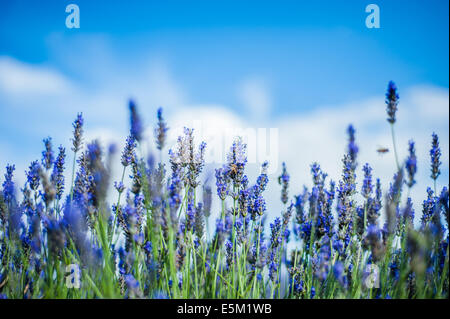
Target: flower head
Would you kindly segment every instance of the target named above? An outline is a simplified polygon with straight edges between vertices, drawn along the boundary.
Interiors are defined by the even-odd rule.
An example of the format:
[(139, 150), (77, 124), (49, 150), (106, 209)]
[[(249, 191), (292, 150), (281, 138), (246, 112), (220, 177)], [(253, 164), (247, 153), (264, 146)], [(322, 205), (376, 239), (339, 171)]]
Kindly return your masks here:
[(227, 269), (231, 269), (232, 266), (234, 262), (233, 251), (233, 245), (231, 241), (227, 240), (225, 243), (226, 259), (226, 265)]
[(344, 273), (345, 269), (344, 265), (341, 261), (337, 260), (333, 267), (333, 273), (335, 277), (342, 286), (345, 286), (345, 275)]
[(440, 160), (441, 152), (439, 144), (439, 140), (437, 134), (433, 133), (432, 136), (432, 147), (430, 151), (431, 163), (431, 179), (436, 180), (440, 174), (440, 167), (441, 163)]
[(371, 175), (372, 169), (367, 162), (363, 167), (364, 175), (364, 177), (362, 189), (362, 195), (367, 199), (370, 197), (373, 190), (372, 179), (372, 173)]
[(278, 284), (278, 262), (275, 251), (271, 251), (270, 255), (269, 253), (269, 258), (268, 262), (269, 266), (269, 277), (272, 282), (276, 284), (277, 282)]
[(169, 151), (169, 159), (172, 169), (172, 173), (177, 172), (177, 175), (184, 180), (185, 184), (195, 189), (199, 184), (197, 180), (204, 166), (204, 158), (206, 146), (205, 142), (200, 143), (196, 152), (196, 149), (194, 141), (194, 130), (185, 127), (183, 136), (179, 136), (177, 142), (177, 147), (174, 152), (171, 148)]
[(129, 135), (126, 140), (126, 142), (122, 155), (121, 162), (124, 167), (127, 167), (132, 162), (135, 148), (136, 148), (136, 142), (133, 136), (134, 135)]
[(48, 137), (43, 140), (45, 146), (45, 150), (42, 153), (42, 166), (47, 170), (49, 170), (52, 166), (54, 159), (53, 151), (52, 148), (51, 137)]
[(27, 177), (27, 180), (31, 189), (36, 191), (39, 186), (40, 178), (40, 173), (39, 175), (40, 167), (38, 161), (34, 161), (30, 164), (29, 169), (30, 170), (26, 173)]
[(220, 168), (215, 170), (217, 193), (219, 197), (221, 200), (225, 200), (225, 199), (229, 192), (229, 181), (228, 176), (224, 168)]
[(282, 174), (278, 177), (278, 181), (281, 186), (282, 184), (281, 199), (282, 203), (285, 204), (287, 203), (288, 199), (288, 190), (290, 177), (288, 173), (286, 167), (286, 165), (283, 161), (282, 166)]
[(412, 198), (408, 197), (406, 205), (403, 211), (403, 215), (406, 220), (409, 220), (413, 225), (415, 213), (413, 206)]
[(347, 151), (350, 156), (352, 163), (353, 167), (356, 168), (356, 160), (359, 149), (355, 141), (355, 130), (353, 126), (354, 125), (349, 125), (347, 129), (348, 137), (348, 149)]
[(429, 186), (427, 189), (427, 199), (423, 201), (423, 208), (421, 221), (422, 225), (422, 227), (425, 227), (431, 220), (435, 211), (436, 207), (436, 198), (433, 191)]
[(397, 92), (397, 88), (394, 82), (390, 81), (388, 85), (388, 87), (386, 95), (386, 99), (388, 119), (387, 119), (389, 123), (394, 124), (396, 121), (396, 115), (399, 97), (398, 93)]
[(143, 295), (141, 290), (139, 282), (135, 279), (133, 275), (129, 274), (126, 274), (124, 278), (126, 285), (128, 289), (128, 297), (131, 298), (142, 298)]
[(51, 176), (51, 181), (56, 191), (56, 195), (57, 199), (61, 199), (64, 189), (64, 176), (65, 152), (65, 148), (61, 146), (59, 146), (59, 152), (56, 160), (54, 164), (53, 170)]
[(257, 184), (261, 192), (263, 192), (265, 189), (267, 185), (268, 181), (267, 171), (269, 163), (266, 161), (262, 164), (261, 168), (261, 172), (257, 179)]
[(447, 225), (447, 230), (449, 230), (449, 191), (447, 187), (443, 187), (439, 198), (439, 202), (443, 213), (446, 219)]
[(243, 142), (242, 138), (238, 137), (234, 141), (227, 156), (226, 174), (233, 182), (235, 188), (239, 188), (243, 180), (244, 176), (244, 172), (245, 166), (247, 162), (247, 153), (246, 155), (247, 145)]
[(130, 133), (133, 138), (137, 141), (141, 141), (142, 137), (143, 129), (143, 124), (141, 119), (138, 113), (136, 104), (133, 100), (129, 100), (130, 121)]
[(15, 196), (14, 191), (15, 193), (14, 182), (12, 181), (13, 175), (13, 173), (15, 169), (15, 165), (7, 165), (6, 167), (5, 180), (2, 185), (3, 187), (2, 195), (6, 203), (11, 203)]
[(274, 249), (279, 246), (282, 242), (282, 234), (281, 229), (282, 231), (282, 225), (281, 220), (278, 216), (277, 218), (275, 218), (274, 222), (270, 224), (271, 234), (271, 247)]
[(72, 149), (75, 153), (79, 151), (81, 147), (82, 143), (83, 125), (84, 121), (82, 115), (83, 114), (78, 112), (77, 117), (73, 123), (73, 129), (74, 127), (73, 136), (73, 140), (72, 138), (73, 145)]
[(414, 179), (414, 177), (417, 171), (417, 160), (415, 152), (415, 145), (414, 141), (410, 140), (409, 143), (409, 155), (406, 161), (405, 167), (408, 175), (408, 178), (407, 183), (408, 187), (412, 187), (416, 182)]
[(162, 109), (160, 106), (157, 111), (157, 118), (158, 122), (154, 132), (156, 141), (157, 149), (161, 151), (164, 147), (166, 141), (168, 128), (167, 125), (164, 120), (162, 114)]

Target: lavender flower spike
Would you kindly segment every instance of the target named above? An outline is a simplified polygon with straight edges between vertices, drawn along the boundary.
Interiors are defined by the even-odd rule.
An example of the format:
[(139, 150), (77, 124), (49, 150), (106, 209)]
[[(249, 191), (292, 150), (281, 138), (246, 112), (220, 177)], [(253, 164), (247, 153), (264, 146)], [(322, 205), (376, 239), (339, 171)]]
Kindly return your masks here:
[(13, 174), (13, 173), (15, 169), (15, 165), (8, 165), (7, 164), (6, 169), (5, 179), (2, 185), (3, 187), (2, 193), (3, 197), (4, 200), (8, 203), (12, 202), (14, 198), (14, 191), (15, 189), (13, 180), (12, 182)]
[(414, 141), (410, 140), (409, 143), (409, 155), (406, 161), (405, 167), (408, 175), (407, 186), (411, 188), (416, 182), (414, 179), (414, 177), (417, 171), (417, 160), (415, 152), (415, 145)]
[(42, 153), (42, 164), (45, 169), (48, 170), (51, 168), (54, 160), (54, 157), (52, 149), (51, 137), (48, 137), (43, 140), (45, 146), (45, 150)]
[(73, 144), (72, 150), (76, 153), (80, 150), (82, 143), (83, 125), (84, 121), (82, 115), (83, 114), (78, 112), (77, 117), (73, 123), (73, 127), (74, 129), (72, 142)]
[(39, 169), (40, 171), (40, 166), (38, 162), (39, 161), (34, 161), (30, 164), (29, 169), (30, 170), (26, 173), (27, 177), (27, 180), (31, 189), (36, 191), (38, 189), (40, 180)]
[(136, 146), (136, 143), (134, 137), (131, 135), (130, 134), (127, 138), (126, 142), (122, 155), (121, 162), (124, 167), (127, 167), (132, 162), (133, 156), (133, 152)]
[(137, 111), (136, 103), (132, 100), (129, 101), (130, 119), (130, 127), (131, 125), (130, 132), (131, 134), (137, 142), (140, 142), (142, 138), (143, 128), (143, 124), (139, 115)]
[(398, 108), (398, 104), (399, 96), (397, 92), (397, 88), (394, 82), (390, 81), (388, 85), (386, 96), (387, 111), (388, 117), (387, 121), (393, 125), (396, 121), (396, 113)]
[(65, 148), (61, 146), (59, 146), (59, 153), (55, 162), (51, 176), (51, 181), (56, 190), (56, 196), (59, 201), (59, 198), (60, 200), (64, 190), (64, 175), (65, 153)]
[(282, 204), (286, 204), (288, 200), (288, 189), (290, 176), (287, 172), (286, 165), (283, 161), (282, 166), (282, 174), (279, 176), (278, 181), (281, 186), (282, 184), (281, 201), (284, 203)]
[(168, 129), (167, 125), (164, 120), (162, 116), (162, 108), (160, 107), (157, 112), (157, 117), (158, 121), (157, 126), (154, 133), (155, 135), (157, 148), (158, 150), (162, 150), (164, 148), (167, 137), (167, 133)]
[(366, 163), (363, 168), (364, 174), (363, 186), (362, 187), (361, 193), (367, 200), (371, 195), (373, 190), (372, 179), (372, 169), (368, 163)]
[(349, 154), (353, 164), (353, 167), (356, 168), (356, 159), (359, 149), (355, 142), (355, 130), (353, 126), (353, 125), (350, 124), (347, 129), (347, 131), (349, 139), (348, 150), (348, 154)]
[(436, 180), (440, 174), (440, 165), (442, 164), (440, 161), (441, 152), (439, 144), (439, 140), (437, 134), (433, 132), (432, 137), (432, 147), (430, 151), (431, 163), (431, 178), (436, 181)]

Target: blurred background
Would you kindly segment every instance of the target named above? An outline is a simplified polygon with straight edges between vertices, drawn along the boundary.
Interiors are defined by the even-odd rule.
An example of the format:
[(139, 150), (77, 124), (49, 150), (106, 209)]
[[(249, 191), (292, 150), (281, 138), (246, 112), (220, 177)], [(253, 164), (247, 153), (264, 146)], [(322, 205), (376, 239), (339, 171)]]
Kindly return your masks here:
[[(78, 0), (66, 1), (16, 1), (0, 2), (0, 166), (3, 170), (7, 163), (16, 164), (16, 179), (20, 186), (25, 180), (25, 171), (32, 160), (40, 159), (43, 148), (42, 139), (51, 135), (55, 149), (60, 143), (67, 147), (67, 164), (72, 162), (73, 155), (70, 151), (71, 123), (80, 111), (85, 118), (86, 142), (98, 137), (106, 147), (110, 142), (122, 146), (129, 129), (128, 98), (134, 98), (146, 125), (148, 138), (152, 141), (157, 107), (162, 106), (173, 140), (181, 127), (193, 125), (220, 131), (230, 128), (276, 128), (278, 135), (271, 154), (270, 185), (267, 196), (269, 212), (279, 214), (279, 187), (276, 180), (284, 160), (291, 176), (290, 196), (301, 192), (303, 184), (311, 185), (310, 164), (316, 160), (334, 181), (340, 178), (341, 161), (346, 145), (346, 127), (351, 123), (355, 126), (357, 142), (360, 149), (358, 176), (360, 181), (363, 163), (369, 162), (387, 190), (395, 169), (389, 125), (386, 120), (384, 96), (389, 79), (394, 80), (399, 88), (400, 99), (396, 128), (400, 159), (406, 158), (409, 138), (416, 141), (418, 164), (417, 184), (411, 193), (419, 216), (430, 180), (429, 150), (433, 131), (439, 135), (442, 149), (442, 173), (438, 180), (438, 189), (449, 183), (448, 155), (449, 137), (449, 3), (441, 0), (417, 1), (358, 1), (248, 1), (221, 0), (211, 1), (101, 1)], [(374, 2), (380, 9), (380, 28), (367, 29), (365, 7)], [(72, 3), (78, 5), (80, 12), (80, 28), (67, 29), (65, 8)], [(258, 166), (263, 158), (248, 166), (248, 175), (253, 178), (259, 173)], [(390, 148), (390, 152), (380, 156), (376, 150), (380, 147)], [(207, 143), (219, 143), (224, 150), (230, 146), (216, 140)], [(207, 166), (207, 172), (220, 164), (213, 163)], [(149, 142), (145, 151), (151, 151), (154, 145)]]

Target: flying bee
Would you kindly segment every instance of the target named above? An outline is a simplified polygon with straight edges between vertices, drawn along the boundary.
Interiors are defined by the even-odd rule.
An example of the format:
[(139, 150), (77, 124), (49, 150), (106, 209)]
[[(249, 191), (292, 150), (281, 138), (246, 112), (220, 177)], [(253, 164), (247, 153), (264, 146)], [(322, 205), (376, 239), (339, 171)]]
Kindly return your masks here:
[(231, 175), (233, 176), (237, 175), (238, 171), (238, 168), (236, 164), (231, 164), (230, 167)]
[(381, 155), (386, 153), (390, 151), (389, 150), (387, 147), (380, 147), (382, 146), (378, 147), (377, 152)]

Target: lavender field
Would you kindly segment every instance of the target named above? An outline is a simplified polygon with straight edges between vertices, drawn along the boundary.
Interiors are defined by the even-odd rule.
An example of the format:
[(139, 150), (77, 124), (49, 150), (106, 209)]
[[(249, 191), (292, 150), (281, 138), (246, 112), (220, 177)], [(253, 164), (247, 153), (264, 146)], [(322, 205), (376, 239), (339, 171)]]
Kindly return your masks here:
[[(266, 172), (270, 163), (264, 161), (256, 180), (247, 178), (247, 149), (244, 140), (238, 136), (229, 147), (226, 164), (215, 169), (213, 184), (201, 179), (208, 144), (194, 139), (194, 130), (186, 127), (173, 148), (167, 149), (168, 124), (160, 107), (156, 115), (153, 142), (160, 153), (143, 157), (143, 120), (136, 102), (129, 101), (129, 135), (122, 150), (85, 139), (84, 132), (85, 119), (80, 112), (73, 121), (73, 135), (70, 141), (56, 148), (51, 138), (44, 139), (42, 157), (31, 162), (26, 172), (26, 183), (18, 184), (15, 180), (15, 167), (13, 162), (6, 167), (0, 195), (0, 298), (354, 298), (448, 298), (449, 290), (449, 223), (449, 187), (438, 189), (436, 184), (441, 172), (441, 151), (438, 135), (429, 133), (429, 167), (429, 184), (420, 212), (415, 212), (411, 191), (416, 185), (417, 160), (414, 140), (409, 141), (407, 158), (398, 156), (396, 138), (397, 110), (401, 105), (396, 84), (389, 82), (385, 102), (387, 126), (391, 128), (392, 144), (380, 153), (391, 151), (396, 155), (392, 165), (393, 177), (389, 185), (383, 185), (372, 173), (371, 164), (358, 161), (358, 130), (350, 124), (347, 129), (348, 141), (342, 157), (334, 159), (342, 164), (342, 174), (338, 181), (331, 180), (318, 163), (311, 163), (310, 170), (313, 186), (300, 191), (291, 187), (290, 167), (283, 163), (281, 176), (271, 180)], [(269, 183), (277, 183), (283, 209), (279, 212), (267, 212), (266, 189)], [(113, 154), (120, 151), (121, 180), (113, 180), (111, 171)], [(356, 175), (363, 176), (362, 183), (356, 183)]]
[[(188, 0), (147, 1), (73, 0), (1, 0), (0, 5), (0, 300), (1, 314), (9, 304), (18, 312), (87, 314), (85, 305), (103, 303), (105, 310), (137, 313), (138, 304), (145, 307), (142, 313), (151, 315), (160, 309), (165, 314), (229, 317), (253, 315), (282, 317), (282, 312), (304, 313), (309, 305), (314, 313), (359, 314), (352, 306), (371, 303), (370, 312), (384, 317), (391, 305), (400, 304), (403, 313), (425, 303), (440, 304), (449, 299), (449, 1), (335, 0)], [(43, 312), (27, 305), (43, 306)]]

